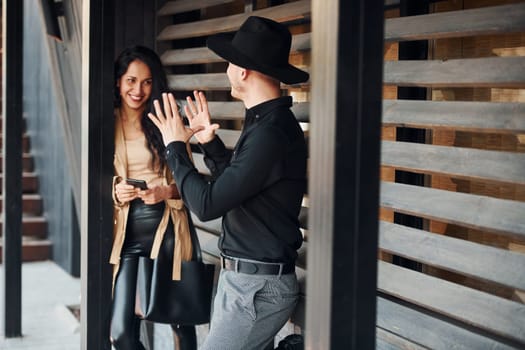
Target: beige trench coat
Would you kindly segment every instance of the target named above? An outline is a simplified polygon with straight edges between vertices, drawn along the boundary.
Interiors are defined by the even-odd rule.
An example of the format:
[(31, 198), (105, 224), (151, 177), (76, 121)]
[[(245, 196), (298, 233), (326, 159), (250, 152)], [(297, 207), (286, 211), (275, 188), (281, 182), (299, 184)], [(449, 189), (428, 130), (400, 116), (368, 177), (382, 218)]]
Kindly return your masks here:
[[(181, 261), (191, 260), (192, 254), (192, 247), (187, 214), (182, 199), (169, 199), (165, 201), (166, 204), (162, 219), (156, 231), (150, 255), (150, 259), (155, 259), (158, 255), (163, 238), (168, 224), (168, 220), (172, 219), (174, 230), (174, 253), (172, 278), (179, 281), (181, 277)], [(121, 252), (125, 238), (126, 227), (129, 210), (129, 203), (121, 203), (116, 199), (115, 190), (115, 184), (123, 179), (127, 178), (127, 161), (125, 141), (122, 127), (122, 123), (119, 111), (115, 111), (115, 142), (114, 169), (115, 175), (113, 179), (112, 189), (113, 205), (113, 219), (114, 223), (113, 232), (113, 245), (110, 258), (110, 263), (114, 265), (113, 274), (113, 283), (114, 283), (119, 267)], [(174, 184), (170, 171), (166, 167), (163, 185)]]

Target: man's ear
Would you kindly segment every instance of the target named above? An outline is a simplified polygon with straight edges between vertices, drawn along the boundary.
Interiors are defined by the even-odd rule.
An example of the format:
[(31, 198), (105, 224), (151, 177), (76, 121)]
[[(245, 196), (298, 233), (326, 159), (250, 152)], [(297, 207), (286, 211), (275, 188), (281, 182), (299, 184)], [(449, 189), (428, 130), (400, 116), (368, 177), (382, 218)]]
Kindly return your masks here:
[(246, 80), (248, 76), (251, 72), (252, 71), (244, 68), (241, 68), (240, 71), (239, 70), (241, 80)]

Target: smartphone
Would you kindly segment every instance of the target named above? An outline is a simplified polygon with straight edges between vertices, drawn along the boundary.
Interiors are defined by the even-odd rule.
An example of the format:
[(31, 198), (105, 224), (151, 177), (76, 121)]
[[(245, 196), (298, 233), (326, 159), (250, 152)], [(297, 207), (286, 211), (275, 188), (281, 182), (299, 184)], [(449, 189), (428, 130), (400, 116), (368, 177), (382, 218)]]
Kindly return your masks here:
[(143, 180), (134, 179), (130, 178), (126, 178), (126, 183), (138, 188), (142, 190), (146, 190), (148, 188), (146, 182)]

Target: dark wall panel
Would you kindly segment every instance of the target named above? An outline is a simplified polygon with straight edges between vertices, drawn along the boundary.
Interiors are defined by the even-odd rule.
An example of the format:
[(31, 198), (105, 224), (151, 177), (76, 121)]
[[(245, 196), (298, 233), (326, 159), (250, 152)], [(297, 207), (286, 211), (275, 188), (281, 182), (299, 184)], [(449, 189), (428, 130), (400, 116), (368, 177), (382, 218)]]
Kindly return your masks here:
[(115, 3), (116, 10), (115, 15), (115, 56), (125, 47), (139, 44), (147, 46), (154, 49), (155, 45), (156, 30), (155, 25), (156, 8), (158, 1), (144, 0), (117, 0)]

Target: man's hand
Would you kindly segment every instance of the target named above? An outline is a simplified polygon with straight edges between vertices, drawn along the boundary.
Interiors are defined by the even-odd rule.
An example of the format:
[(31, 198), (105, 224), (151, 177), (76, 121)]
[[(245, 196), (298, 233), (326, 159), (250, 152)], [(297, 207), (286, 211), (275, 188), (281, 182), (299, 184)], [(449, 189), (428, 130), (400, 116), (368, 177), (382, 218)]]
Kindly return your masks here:
[(175, 98), (172, 93), (162, 93), (163, 107), (162, 109), (158, 100), (154, 100), (154, 106), (156, 114), (148, 113), (148, 116), (161, 133), (165, 146), (174, 141), (179, 141), (188, 142), (193, 134), (203, 130), (203, 126), (196, 125), (189, 128), (185, 126), (179, 113)]
[(145, 204), (150, 205), (158, 203), (172, 197), (172, 188), (169, 186), (162, 186), (164, 185), (156, 186), (155, 185), (150, 187), (146, 190), (142, 190), (138, 192), (138, 197), (142, 199)]
[(198, 91), (194, 91), (195, 103), (188, 95), (187, 100), (187, 105), (184, 106), (185, 113), (189, 121), (190, 128), (194, 130), (201, 130), (199, 131), (195, 131), (195, 136), (199, 143), (203, 144), (211, 141), (215, 135), (215, 130), (219, 128), (219, 125), (215, 123), (213, 124), (209, 123), (211, 118), (209, 112), (206, 98), (203, 92)]

